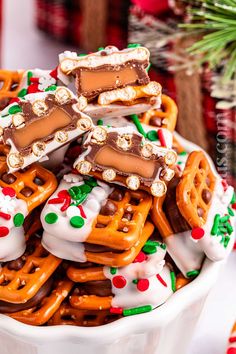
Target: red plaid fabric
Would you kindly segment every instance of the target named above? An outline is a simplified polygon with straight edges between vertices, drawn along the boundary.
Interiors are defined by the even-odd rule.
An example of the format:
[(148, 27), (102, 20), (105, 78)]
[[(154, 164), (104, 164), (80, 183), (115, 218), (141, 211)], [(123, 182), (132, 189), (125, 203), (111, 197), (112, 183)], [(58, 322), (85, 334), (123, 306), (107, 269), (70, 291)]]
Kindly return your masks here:
[[(83, 19), (79, 0), (36, 0), (36, 23), (38, 28), (44, 32), (61, 41), (67, 42), (77, 46), (83, 47), (83, 43), (81, 43), (81, 24)], [(108, 5), (108, 14), (106, 36), (107, 34), (106, 43), (108, 44), (112, 44), (120, 48), (127, 46), (128, 23), (129, 7), (129, 1), (125, 0), (109, 0)]]

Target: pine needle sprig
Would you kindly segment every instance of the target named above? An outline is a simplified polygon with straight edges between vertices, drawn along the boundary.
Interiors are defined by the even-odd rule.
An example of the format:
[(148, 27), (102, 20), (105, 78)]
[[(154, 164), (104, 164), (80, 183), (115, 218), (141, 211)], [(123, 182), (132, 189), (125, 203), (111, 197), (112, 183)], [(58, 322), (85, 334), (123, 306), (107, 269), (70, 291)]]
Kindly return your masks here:
[(236, 73), (236, 0), (188, 0), (187, 2), (189, 6), (189, 23), (182, 24), (179, 26), (188, 30), (190, 35), (197, 30), (201, 36), (201, 39), (196, 42), (188, 49), (189, 53), (199, 56), (199, 64), (208, 63), (211, 68), (213, 68), (218, 65), (224, 60), (225, 65), (224, 74), (224, 79), (227, 80), (231, 79)]

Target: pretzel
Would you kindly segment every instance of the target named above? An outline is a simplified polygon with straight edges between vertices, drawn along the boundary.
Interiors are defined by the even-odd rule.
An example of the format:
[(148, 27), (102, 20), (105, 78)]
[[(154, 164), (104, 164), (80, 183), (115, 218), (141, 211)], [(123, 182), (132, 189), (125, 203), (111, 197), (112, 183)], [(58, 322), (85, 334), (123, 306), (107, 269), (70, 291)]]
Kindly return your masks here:
[[(196, 274), (201, 267), (204, 256), (203, 252), (197, 248), (190, 238), (191, 235), (190, 232), (180, 233), (175, 234), (163, 208), (166, 196), (159, 198), (154, 198), (153, 205), (151, 212), (151, 216), (152, 220), (159, 231), (164, 240), (167, 245), (167, 249), (172, 258), (178, 267), (185, 277), (191, 277), (192, 274)], [(173, 222), (176, 220), (172, 220)]]
[(124, 88), (121, 88), (101, 93), (98, 97), (98, 104), (103, 105), (107, 105), (111, 104), (115, 102), (121, 102), (128, 105), (136, 103), (134, 102), (140, 99), (149, 98), (159, 96), (161, 95), (161, 88), (160, 84), (154, 81), (151, 81), (153, 82), (149, 82), (147, 85), (137, 86), (128, 86)]
[(8, 153), (9, 155), (10, 148), (9, 146), (4, 144), (0, 144), (0, 171), (4, 171), (7, 170), (7, 163), (6, 161)]
[(72, 288), (73, 284), (74, 283), (66, 279), (55, 282), (54, 287), (50, 294), (44, 298), (40, 304), (32, 308), (9, 314), (9, 316), (23, 323), (36, 326), (40, 326), (46, 323), (54, 314), (60, 307), (62, 303), (68, 295)]
[(27, 203), (28, 211), (31, 212), (35, 208), (47, 200), (49, 196), (53, 193), (57, 186), (57, 182), (55, 176), (49, 171), (44, 168), (39, 164), (36, 163), (27, 168), (26, 170), (14, 172), (13, 174), (7, 174), (7, 167), (5, 163), (0, 164), (0, 187), (10, 187), (14, 189), (18, 198), (23, 200)]
[[(213, 173), (207, 158), (202, 151), (193, 151), (189, 156), (180, 182), (178, 185), (176, 192), (177, 204), (180, 211), (183, 216), (192, 228), (199, 227), (205, 224), (207, 217), (211, 204), (210, 202), (206, 203), (203, 196), (204, 191), (209, 191), (213, 193), (216, 181), (216, 177)], [(201, 216), (198, 215), (198, 208), (201, 208), (203, 212)]]
[(0, 269), (0, 300), (13, 303), (22, 303), (26, 302), (36, 294), (40, 288), (54, 272), (61, 262), (61, 259), (57, 258), (46, 251), (42, 246), (39, 239), (31, 239), (29, 246), (33, 248), (33, 252), (29, 254), (27, 249), (23, 257), (24, 265), (18, 270), (8, 269), (8, 262)]
[(140, 119), (141, 123), (152, 126), (153, 127), (159, 126), (160, 127), (165, 128), (173, 132), (175, 128), (177, 119), (177, 115), (178, 111), (177, 107), (174, 101), (168, 96), (163, 94), (162, 97), (162, 104), (161, 109), (151, 109), (142, 114)]
[(72, 325), (88, 327), (97, 326), (103, 325), (112, 322), (122, 317), (117, 314), (111, 314), (109, 310), (88, 310), (74, 309), (71, 305), (67, 303), (63, 303), (60, 308), (59, 308), (48, 322), (48, 325)]
[(6, 98), (12, 98), (17, 97), (17, 95), (19, 91), (19, 86), (21, 82), (22, 78), (24, 72), (19, 70), (20, 71), (15, 71), (1, 70), (0, 68), (0, 84), (1, 82), (0, 89), (0, 100)]

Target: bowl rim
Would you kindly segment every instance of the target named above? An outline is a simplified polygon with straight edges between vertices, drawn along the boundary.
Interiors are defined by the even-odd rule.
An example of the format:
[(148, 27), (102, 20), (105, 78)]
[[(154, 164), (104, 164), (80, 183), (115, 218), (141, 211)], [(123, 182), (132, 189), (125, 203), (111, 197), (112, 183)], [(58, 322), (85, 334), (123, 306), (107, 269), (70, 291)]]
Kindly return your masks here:
[[(216, 281), (220, 270), (225, 261), (213, 262), (206, 258), (200, 273), (196, 279), (175, 293), (162, 305), (150, 312), (134, 316), (125, 317), (111, 323), (97, 327), (82, 327), (67, 325), (40, 327), (33, 326), (22, 323), (4, 315), (0, 314), (0, 332), (16, 337), (27, 342), (40, 344), (64, 340), (78, 341), (88, 343), (88, 340), (92, 341), (94, 345), (111, 343), (122, 337), (145, 332), (158, 328), (162, 328), (170, 322), (187, 308), (196, 302), (204, 299), (207, 295)], [(181, 137), (178, 133), (174, 132), (174, 135), (185, 149), (190, 152), (194, 150), (204, 150), (197, 145)], [(216, 173), (216, 170), (211, 159), (209, 159)]]

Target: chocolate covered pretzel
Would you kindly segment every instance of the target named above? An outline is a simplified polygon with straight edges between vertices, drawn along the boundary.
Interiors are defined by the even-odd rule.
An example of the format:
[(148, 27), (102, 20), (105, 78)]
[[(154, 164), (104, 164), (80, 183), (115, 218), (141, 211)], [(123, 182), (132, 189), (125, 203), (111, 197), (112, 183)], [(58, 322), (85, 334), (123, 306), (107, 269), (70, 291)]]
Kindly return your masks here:
[(71, 91), (64, 87), (58, 87), (53, 91), (45, 92), (27, 95), (17, 103), (13, 103), (1, 112), (0, 124), (3, 142), (11, 146), (7, 159), (8, 168), (11, 172), (27, 166), (33, 162), (39, 160), (44, 156), (88, 131), (92, 126), (92, 122), (90, 118), (82, 113), (78, 109), (78, 101)]
[(177, 158), (175, 151), (159, 146), (152, 142), (147, 140), (132, 127), (110, 128), (104, 126), (100, 126), (93, 129), (84, 142), (84, 146), (85, 150), (75, 162), (74, 166), (80, 174), (90, 175), (108, 182), (121, 184), (132, 190), (136, 190), (140, 188), (146, 190), (156, 197), (160, 197), (166, 193), (166, 182), (170, 181), (174, 175), (174, 171), (172, 168)]

